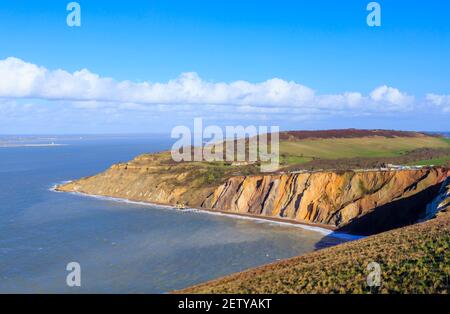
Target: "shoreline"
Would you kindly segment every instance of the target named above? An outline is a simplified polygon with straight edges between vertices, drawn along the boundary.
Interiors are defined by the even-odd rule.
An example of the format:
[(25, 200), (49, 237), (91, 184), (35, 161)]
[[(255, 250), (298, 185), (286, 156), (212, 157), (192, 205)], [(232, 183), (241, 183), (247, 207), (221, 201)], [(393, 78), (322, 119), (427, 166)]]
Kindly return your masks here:
[(94, 198), (116, 202), (138, 205), (158, 207), (173, 210), (179, 212), (192, 212), (227, 217), (234, 219), (242, 219), (255, 221), (265, 223), (270, 223), (285, 226), (295, 227), (320, 233), (327, 236), (349, 241), (365, 238), (366, 236), (347, 234), (349, 233), (335, 232), (336, 228), (331, 226), (307, 223), (297, 221), (290, 219), (257, 215), (230, 212), (221, 210), (215, 210), (203, 208), (189, 207), (181, 210), (170, 204), (151, 202), (137, 201), (130, 199), (101, 195), (97, 195), (74, 191), (61, 191), (56, 188), (60, 185), (72, 182), (73, 181), (65, 181), (52, 185), (49, 189), (50, 191), (58, 193), (66, 193), (86, 197)]

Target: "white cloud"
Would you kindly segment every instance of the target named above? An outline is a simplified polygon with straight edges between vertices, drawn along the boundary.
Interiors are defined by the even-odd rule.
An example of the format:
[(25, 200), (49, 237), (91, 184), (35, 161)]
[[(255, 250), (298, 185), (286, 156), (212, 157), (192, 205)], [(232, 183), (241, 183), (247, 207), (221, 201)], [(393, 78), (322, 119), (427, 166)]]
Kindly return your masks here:
[(377, 88), (371, 92), (370, 97), (373, 101), (387, 103), (397, 107), (406, 109), (414, 103), (414, 97), (402, 92), (396, 88), (389, 87), (385, 85)]
[(181, 74), (178, 78), (162, 83), (119, 81), (95, 74), (86, 69), (70, 73), (64, 70), (51, 70), (11, 57), (0, 61), (0, 97), (8, 99), (30, 98), (46, 100), (62, 100), (78, 109), (96, 110), (105, 108), (119, 110), (159, 110), (166, 111), (172, 108), (180, 109), (195, 105), (204, 105), (196, 110), (204, 110), (272, 114), (300, 114), (317, 116), (341, 114), (364, 115), (379, 113), (407, 111), (413, 109), (415, 98), (393, 87), (380, 86), (366, 96), (359, 92), (345, 92), (340, 94), (320, 95), (310, 88), (292, 81), (275, 78), (259, 83), (253, 83), (245, 81), (237, 81), (229, 83), (205, 81), (193, 72)]
[(440, 108), (443, 112), (448, 113), (450, 113), (450, 95), (441, 95), (435, 94), (429, 93), (431, 94), (427, 94), (426, 99), (430, 105)]

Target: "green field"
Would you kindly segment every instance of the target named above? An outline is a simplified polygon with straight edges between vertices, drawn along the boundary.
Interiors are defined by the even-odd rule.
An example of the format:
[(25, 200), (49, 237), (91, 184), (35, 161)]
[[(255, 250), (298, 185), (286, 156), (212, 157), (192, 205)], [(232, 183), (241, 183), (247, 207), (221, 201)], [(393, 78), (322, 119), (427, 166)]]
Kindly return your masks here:
[(280, 152), (282, 164), (288, 165), (305, 163), (313, 159), (326, 159), (359, 158), (393, 157), (400, 156), (414, 150), (423, 148), (440, 149), (448, 148), (450, 153), (450, 140), (434, 137), (428, 137), (424, 136), (411, 138), (403, 137), (390, 138), (378, 137), (354, 138), (311, 139), (298, 141), (284, 141), (280, 143)]
[(347, 158), (358, 157), (392, 157), (397, 156), (409, 151), (420, 148), (441, 148), (450, 147), (450, 143), (448, 143), (442, 139), (429, 137), (419, 138), (375, 138), (339, 139), (330, 139), (308, 140), (293, 142), (280, 142), (280, 152), (290, 155), (298, 155), (302, 154), (305, 157), (313, 157), (327, 159)]
[(420, 165), (424, 166), (426, 165), (443, 166), (450, 165), (450, 153), (449, 155), (441, 158), (436, 158), (418, 161), (419, 162), (410, 163), (410, 165)]
[(450, 147), (450, 138), (442, 138), (441, 140), (448, 144)]

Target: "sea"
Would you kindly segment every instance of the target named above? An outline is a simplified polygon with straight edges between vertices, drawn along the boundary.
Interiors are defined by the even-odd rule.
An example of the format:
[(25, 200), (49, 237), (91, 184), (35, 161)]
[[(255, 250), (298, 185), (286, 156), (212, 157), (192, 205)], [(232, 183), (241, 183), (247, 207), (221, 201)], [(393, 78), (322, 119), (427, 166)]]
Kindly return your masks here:
[(55, 184), (95, 174), (105, 170), (112, 164), (129, 160), (142, 153), (162, 151), (170, 148), (174, 141), (165, 135), (50, 136), (0, 136), (0, 293), (165, 293), (217, 278), (229, 274), (341, 243), (344, 239), (327, 234), (322, 230), (313, 230), (289, 224), (282, 224), (254, 219), (243, 219), (225, 215), (216, 215), (194, 210), (181, 211), (170, 207), (125, 202), (106, 198), (97, 198), (67, 193), (54, 192), (52, 188)]

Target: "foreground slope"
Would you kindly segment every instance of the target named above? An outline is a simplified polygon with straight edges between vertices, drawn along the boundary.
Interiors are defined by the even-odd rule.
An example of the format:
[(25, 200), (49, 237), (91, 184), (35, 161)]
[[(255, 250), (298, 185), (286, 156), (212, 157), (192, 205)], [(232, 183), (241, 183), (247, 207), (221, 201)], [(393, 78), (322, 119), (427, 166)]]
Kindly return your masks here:
[[(379, 234), (360, 240), (343, 244), (247, 271), (235, 274), (179, 291), (179, 293), (375, 293), (450, 293), (450, 213), (441, 213), (437, 218), (429, 221)], [(370, 262), (378, 262), (381, 267), (381, 286), (377, 288), (371, 288), (367, 286), (367, 277), (370, 272), (367, 267)]]

